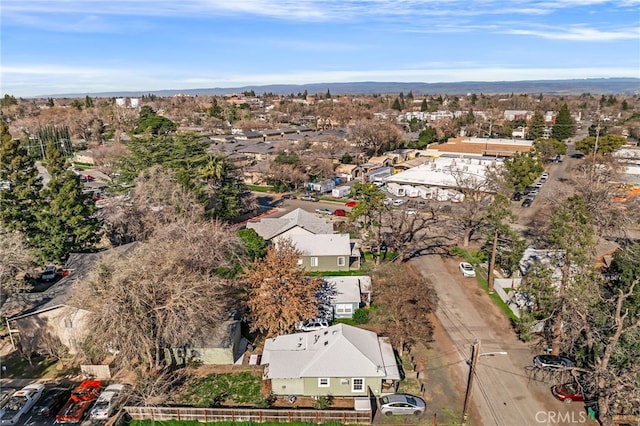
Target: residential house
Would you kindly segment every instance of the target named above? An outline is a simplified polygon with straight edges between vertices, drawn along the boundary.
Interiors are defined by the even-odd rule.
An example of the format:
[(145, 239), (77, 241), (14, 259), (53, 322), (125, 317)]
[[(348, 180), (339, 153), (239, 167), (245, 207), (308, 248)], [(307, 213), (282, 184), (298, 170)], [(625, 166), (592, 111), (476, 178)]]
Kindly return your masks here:
[[(74, 289), (81, 285), (100, 258), (110, 251), (125, 253), (137, 246), (135, 242), (97, 253), (71, 253), (64, 269), (68, 274), (43, 292), (13, 295), (5, 302), (0, 313), (4, 319), (12, 342), (15, 346), (21, 340), (29, 345), (36, 353), (49, 353), (52, 342), (58, 342), (65, 346), (69, 354), (74, 355), (80, 352), (81, 347), (85, 340), (93, 332), (88, 327), (88, 316), (90, 312), (75, 303), (72, 297)], [(205, 363), (224, 363), (233, 364), (239, 350), (240, 333), (239, 320), (235, 326), (231, 320), (220, 325), (213, 323), (211, 335), (193, 350), (199, 351), (201, 361)], [(195, 353), (190, 352), (189, 356), (194, 359)]]
[[(17, 294), (10, 296), (2, 306), (1, 314), (5, 319), (12, 342), (16, 344), (21, 339), (28, 339), (29, 345), (37, 352), (44, 353), (48, 351), (48, 341), (59, 340), (68, 350), (69, 354), (75, 354), (79, 352), (82, 343), (89, 332), (87, 328), (87, 316), (89, 312), (81, 307), (74, 304), (71, 299), (74, 285), (83, 281), (101, 255), (100, 253), (72, 253), (63, 269), (69, 273), (50, 287), (43, 291), (24, 294)], [(135, 242), (118, 248), (118, 250), (128, 250)]]
[(289, 239), (302, 254), (302, 256), (298, 261), (298, 265), (309, 271), (339, 271), (360, 270), (360, 250), (356, 243), (351, 241), (349, 234), (310, 234), (290, 234)]
[(284, 335), (266, 340), (260, 364), (265, 367), (263, 377), (270, 381), (272, 394), (283, 396), (323, 396), (346, 397), (379, 396), (386, 393), (394, 393), (398, 387), (400, 376), (393, 349), (387, 338), (377, 336), (374, 332), (343, 324), (338, 324), (315, 332)]
[(340, 178), (342, 182), (343, 181), (348, 182), (360, 178), (363, 172), (361, 167), (357, 165), (353, 164), (340, 164), (336, 166), (335, 171), (336, 177)]
[(300, 234), (306, 235), (313, 234), (329, 234), (333, 233), (333, 224), (330, 222), (302, 209), (298, 208), (278, 218), (273, 218), (265, 217), (256, 222), (248, 222), (246, 226), (249, 229), (254, 229), (256, 233), (267, 241), (274, 241), (280, 238), (289, 238), (293, 235)]
[(371, 277), (367, 276), (326, 276), (321, 278), (326, 284), (331, 294), (330, 301), (334, 318), (352, 318), (354, 312), (360, 308), (369, 307), (371, 302)]
[(241, 323), (239, 319), (232, 318), (215, 327), (206, 337), (201, 339), (194, 344), (187, 347), (181, 347), (169, 349), (165, 349), (165, 359), (167, 359), (169, 364), (176, 365), (183, 365), (189, 362), (200, 362), (205, 365), (232, 365), (242, 360), (246, 346), (246, 339), (244, 342), (241, 336)]

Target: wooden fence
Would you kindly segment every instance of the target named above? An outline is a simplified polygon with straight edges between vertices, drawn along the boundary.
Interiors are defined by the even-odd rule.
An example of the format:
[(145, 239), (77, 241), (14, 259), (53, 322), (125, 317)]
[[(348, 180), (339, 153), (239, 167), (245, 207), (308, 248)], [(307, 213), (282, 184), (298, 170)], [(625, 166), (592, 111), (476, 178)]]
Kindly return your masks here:
[(180, 407), (143, 407), (127, 406), (123, 408), (133, 420), (151, 420), (155, 421), (178, 420), (193, 420), (201, 422), (216, 422), (225, 421), (240, 422), (244, 421), (263, 422), (277, 422), (282, 423), (295, 421), (308, 422), (319, 424), (329, 422), (335, 422), (345, 424), (372, 424), (372, 411), (340, 410), (258, 409), (206, 408)]

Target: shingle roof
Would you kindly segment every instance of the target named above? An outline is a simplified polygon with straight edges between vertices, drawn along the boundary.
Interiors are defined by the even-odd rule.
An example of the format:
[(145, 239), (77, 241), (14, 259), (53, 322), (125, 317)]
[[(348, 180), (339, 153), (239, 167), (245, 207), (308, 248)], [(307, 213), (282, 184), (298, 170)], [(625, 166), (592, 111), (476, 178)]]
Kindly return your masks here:
[(267, 241), (297, 226), (306, 230), (314, 234), (328, 234), (333, 232), (333, 224), (312, 214), (302, 209), (298, 208), (286, 214), (279, 218), (263, 218), (258, 222), (250, 222), (246, 225), (248, 229), (253, 229), (262, 237)]
[(296, 234), (289, 236), (289, 239), (304, 256), (334, 256), (338, 255), (347, 256), (351, 256), (351, 247), (349, 234)]
[(265, 343), (261, 364), (269, 364), (267, 377), (271, 379), (282, 378), (325, 377), (386, 377), (387, 373), (377, 333), (343, 324), (339, 324), (315, 332), (284, 335), (269, 339)]

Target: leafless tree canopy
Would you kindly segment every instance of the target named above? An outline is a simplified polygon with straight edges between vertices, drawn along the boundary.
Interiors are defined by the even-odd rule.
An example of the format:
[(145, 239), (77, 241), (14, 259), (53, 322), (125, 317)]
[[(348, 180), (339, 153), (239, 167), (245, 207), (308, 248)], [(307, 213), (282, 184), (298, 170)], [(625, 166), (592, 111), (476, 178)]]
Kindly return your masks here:
[(168, 224), (178, 222), (200, 221), (204, 214), (204, 209), (193, 194), (180, 186), (172, 173), (159, 166), (154, 166), (140, 175), (134, 182), (135, 186), (128, 196), (112, 199), (102, 210), (104, 225), (111, 240), (116, 243), (124, 243), (134, 240), (144, 240)]
[(0, 229), (0, 294), (4, 297), (9, 294), (27, 290), (28, 286), (22, 278), (18, 275), (27, 271), (34, 265), (33, 256), (27, 247), (22, 235), (20, 233), (7, 231)]
[(300, 268), (297, 263), (301, 254), (289, 240), (284, 239), (269, 247), (265, 258), (256, 261), (245, 270), (244, 280), (247, 284), (248, 290), (247, 303), (252, 330), (260, 331), (265, 337), (271, 337), (291, 332), (297, 322), (307, 319), (312, 319), (318, 315), (318, 296), (323, 282), (319, 278), (307, 278), (305, 270)]
[(387, 263), (376, 270), (373, 276), (373, 297), (378, 309), (372, 312), (373, 316), (372, 320), (383, 325), (385, 334), (389, 337), (392, 343), (401, 353), (406, 346), (414, 343), (416, 339), (430, 339), (433, 328), (430, 317), (435, 312), (438, 302), (438, 297), (431, 283), (409, 264)]
[(104, 257), (90, 277), (76, 293), (79, 303), (90, 311), (91, 347), (104, 351), (107, 347), (117, 349), (124, 359), (140, 362), (152, 370), (162, 367), (164, 348), (190, 345), (209, 334), (237, 308), (238, 289), (233, 281), (220, 276), (220, 270), (231, 270), (242, 254), (241, 244), (230, 230), (215, 222), (184, 221), (167, 224), (146, 241), (115, 249)]

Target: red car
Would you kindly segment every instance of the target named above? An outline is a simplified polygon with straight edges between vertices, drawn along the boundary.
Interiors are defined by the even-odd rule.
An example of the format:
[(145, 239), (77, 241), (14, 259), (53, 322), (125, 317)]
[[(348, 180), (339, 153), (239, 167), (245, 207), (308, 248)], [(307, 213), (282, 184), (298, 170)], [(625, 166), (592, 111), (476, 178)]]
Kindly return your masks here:
[(60, 410), (56, 416), (56, 423), (79, 423), (83, 418), (99, 395), (102, 387), (102, 381), (98, 380), (87, 380), (84, 381), (72, 391), (71, 395), (64, 406)]
[(556, 385), (551, 388), (551, 392), (557, 399), (566, 403), (570, 403), (573, 401), (584, 401), (584, 397), (581, 386), (578, 383), (572, 382), (568, 383)]
[(349, 201), (345, 203), (345, 206), (350, 207), (355, 207), (357, 205), (357, 201), (352, 201), (354, 200), (350, 201)]
[(343, 217), (346, 216), (346, 211), (342, 209), (337, 209), (333, 211), (333, 213), (335, 216), (339, 216)]

